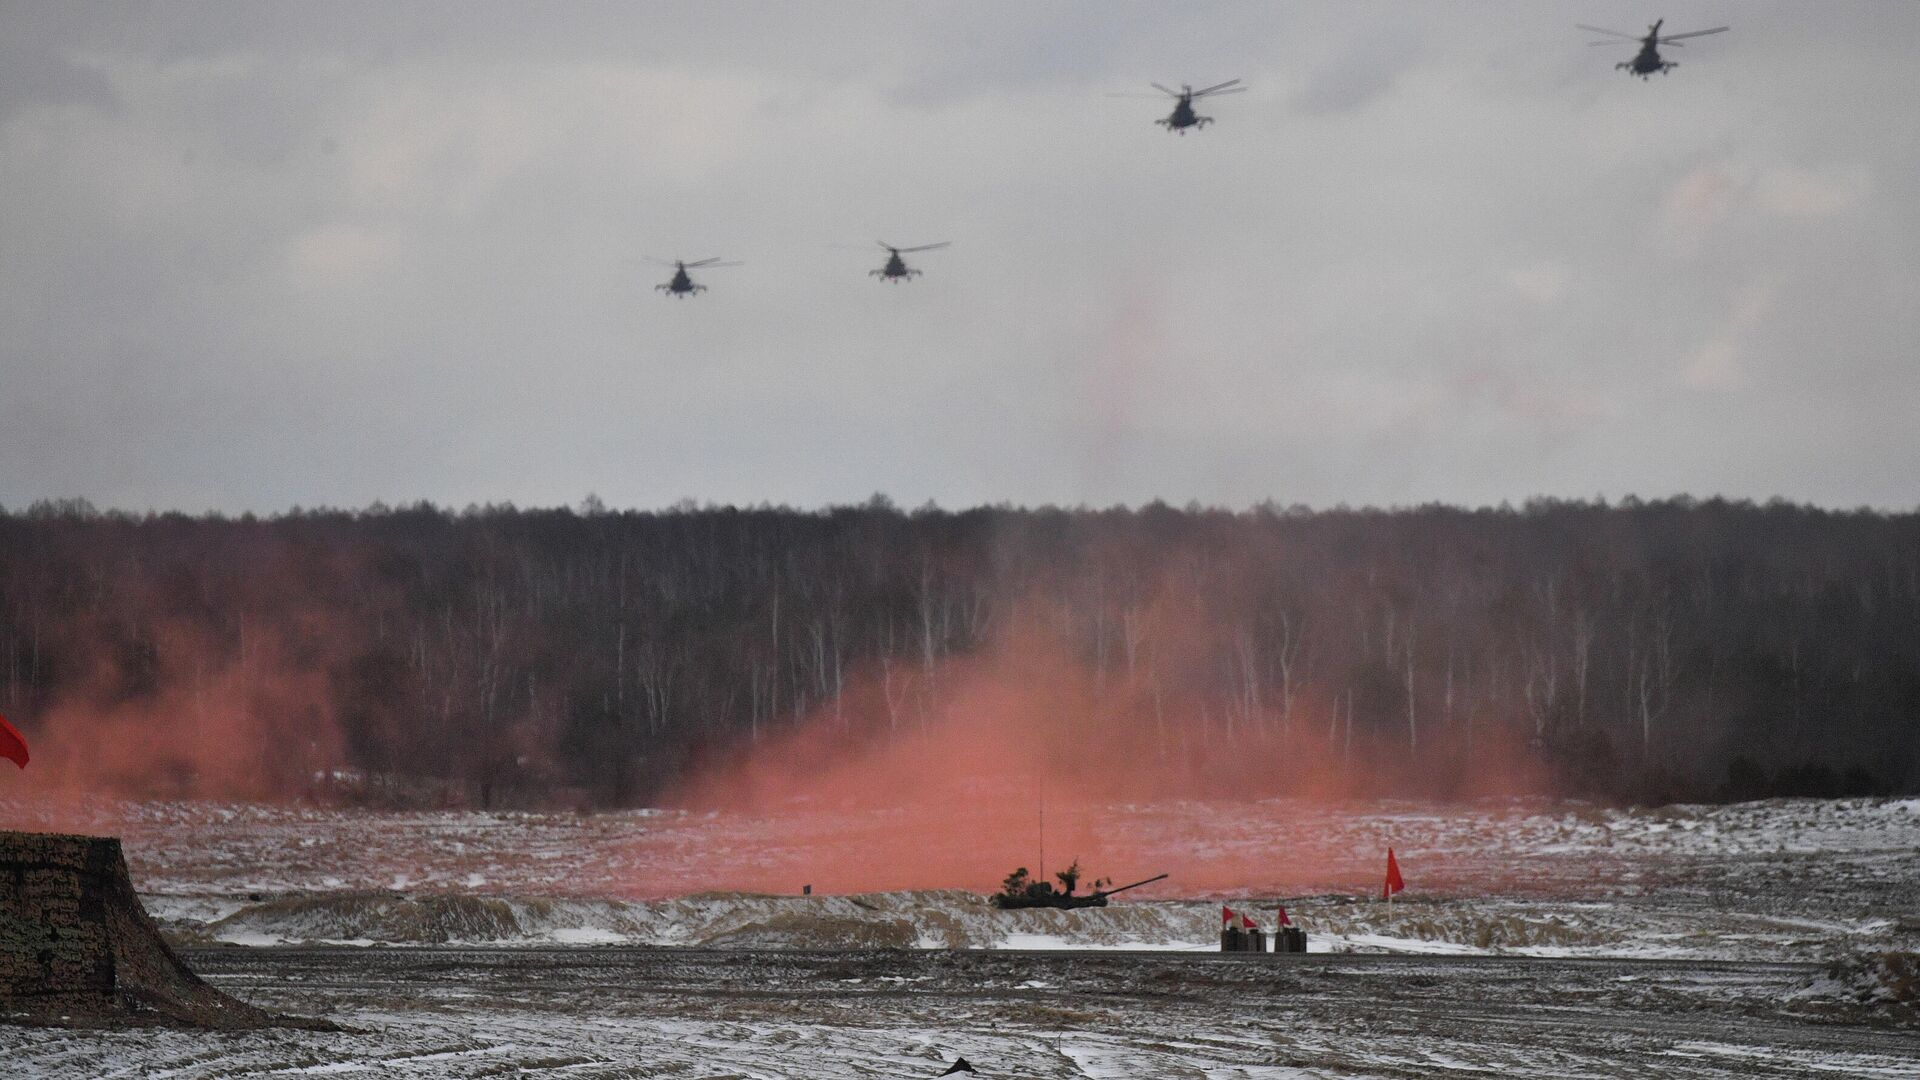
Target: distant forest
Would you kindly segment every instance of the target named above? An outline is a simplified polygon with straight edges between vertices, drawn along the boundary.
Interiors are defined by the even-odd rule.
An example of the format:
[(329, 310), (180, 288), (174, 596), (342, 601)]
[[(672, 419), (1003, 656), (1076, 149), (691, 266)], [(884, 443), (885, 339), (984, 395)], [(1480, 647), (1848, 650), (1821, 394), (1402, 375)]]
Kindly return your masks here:
[[(1303, 748), (1356, 778), (1391, 776), (1396, 794), (1468, 793), (1482, 754), (1517, 747), (1559, 793), (1638, 801), (1913, 791), (1920, 787), (1920, 516), (1719, 501), (1530, 502), (1521, 508), (1303, 509), (900, 509), (878, 498), (825, 511), (685, 506), (659, 512), (413, 506), (231, 518), (102, 513), (77, 500), (0, 514), (0, 711), (67, 763), (99, 760), (98, 783), (153, 794), (208, 792), (491, 805), (641, 805), (660, 797), (691, 769), (829, 716), (881, 740), (942, 720), (942, 667), (1016, 639), (1051, 641), (1089, 688), (1114, 687), (1115, 719), (1161, 738)], [(1272, 769), (1273, 791), (1288, 790), (1287, 770)]]

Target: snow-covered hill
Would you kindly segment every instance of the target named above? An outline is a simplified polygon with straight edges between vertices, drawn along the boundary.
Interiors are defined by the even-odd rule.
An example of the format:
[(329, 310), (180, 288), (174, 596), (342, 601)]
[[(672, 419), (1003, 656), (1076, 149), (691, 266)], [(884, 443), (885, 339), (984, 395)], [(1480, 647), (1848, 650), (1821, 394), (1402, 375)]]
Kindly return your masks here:
[[(644, 945), (734, 948), (1215, 948), (1221, 900), (1268, 923), (1281, 901), (1309, 932), (1313, 949), (1824, 960), (1920, 945), (1920, 799), (1781, 800), (1635, 811), (1537, 803), (1329, 806), (1278, 800), (1254, 804), (1171, 803), (1101, 807), (1093, 816), (1137, 869), (1175, 875), (1096, 910), (996, 912), (974, 888), (918, 888), (813, 896), (708, 887), (740, 878), (795, 880), (841, 836), (854, 845), (886, 828), (885, 816), (810, 811), (808, 820), (654, 811), (590, 815), (462, 812), (390, 814), (326, 809), (194, 803), (97, 803), (57, 808), (0, 802), (0, 823), (123, 833), (135, 879), (153, 912), (178, 939), (241, 943), (358, 942), (373, 944)], [(1395, 845), (1410, 887), (1391, 907), (1372, 899), (1386, 845)]]
[[(712, 894), (657, 901), (479, 896), (456, 893), (329, 893), (216, 906), (198, 898), (151, 897), (148, 906), (182, 940), (253, 944), (289, 943), (564, 945), (622, 944), (750, 949), (966, 948), (1217, 949), (1217, 901), (1118, 902), (1103, 910), (997, 912), (980, 895), (955, 890), (824, 897)], [(1430, 952), (1571, 956), (1691, 957), (1705, 959), (1821, 959), (1871, 950), (1920, 948), (1920, 924), (1891, 919), (1797, 920), (1737, 911), (1704, 912), (1694, 907), (1612, 902), (1556, 903), (1520, 900), (1400, 899), (1392, 905), (1351, 897), (1288, 898), (1291, 916), (1309, 930), (1311, 951)], [(1235, 903), (1271, 927), (1273, 906), (1269, 900)]]

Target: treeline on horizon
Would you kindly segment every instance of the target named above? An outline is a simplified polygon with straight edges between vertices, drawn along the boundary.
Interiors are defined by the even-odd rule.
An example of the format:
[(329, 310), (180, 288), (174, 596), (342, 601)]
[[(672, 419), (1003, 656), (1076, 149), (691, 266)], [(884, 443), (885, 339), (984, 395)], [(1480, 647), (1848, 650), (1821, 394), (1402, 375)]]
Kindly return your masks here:
[[(1522, 507), (1305, 510), (1301, 507), (902, 510), (881, 498), (818, 510), (681, 506), (663, 511), (416, 506), (291, 512), (271, 518), (103, 513), (76, 499), (0, 513), (0, 708), (35, 740), (66, 747), (70, 762), (139, 733), (139, 754), (108, 755), (92, 781), (124, 793), (340, 798), (467, 805), (644, 805), (701, 769), (825, 718), (867, 739), (904, 738), (948, 716), (943, 670), (1012, 642), (1052, 642), (1110, 722), (1147, 735), (1166, 756), (1237, 741), (1280, 760), (1297, 751), (1337, 770), (1353, 793), (1450, 796), (1497, 789), (1516, 748), (1552, 793), (1638, 802), (1916, 791), (1920, 786), (1920, 515), (1711, 500), (1531, 501)], [(1291, 790), (1288, 768), (1258, 769), (1274, 794)]]

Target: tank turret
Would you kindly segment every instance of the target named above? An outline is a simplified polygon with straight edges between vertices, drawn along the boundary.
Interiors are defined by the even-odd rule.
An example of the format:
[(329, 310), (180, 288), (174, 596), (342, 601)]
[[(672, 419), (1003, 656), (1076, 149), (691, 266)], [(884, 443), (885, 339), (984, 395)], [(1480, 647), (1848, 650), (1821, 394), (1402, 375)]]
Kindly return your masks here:
[(1024, 867), (1018, 869), (1004, 881), (1002, 890), (991, 898), (992, 904), (1003, 910), (1036, 908), (1075, 909), (1107, 906), (1109, 896), (1167, 878), (1166, 873), (1116, 888), (1097, 888), (1084, 895), (1074, 891), (1079, 877), (1076, 865), (1059, 875), (1064, 887), (1058, 890), (1049, 882), (1030, 880)]

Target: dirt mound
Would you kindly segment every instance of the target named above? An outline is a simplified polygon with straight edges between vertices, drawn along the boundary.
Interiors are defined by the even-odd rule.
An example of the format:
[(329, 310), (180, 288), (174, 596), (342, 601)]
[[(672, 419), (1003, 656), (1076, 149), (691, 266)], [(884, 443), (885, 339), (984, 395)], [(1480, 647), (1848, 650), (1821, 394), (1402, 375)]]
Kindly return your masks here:
[(919, 936), (914, 924), (904, 919), (854, 918), (794, 913), (781, 913), (712, 935), (705, 944), (718, 948), (800, 949), (821, 950), (902, 949), (915, 947)]
[(619, 944), (737, 948), (966, 948), (1193, 944), (1206, 942), (1214, 915), (1208, 904), (1138, 904), (1080, 911), (996, 911), (978, 894), (949, 890), (835, 896), (782, 896), (742, 893), (714, 893), (651, 901), (424, 892), (409, 894), (370, 891), (296, 895), (255, 902), (169, 897), (155, 898), (173, 933), (188, 940), (256, 945), (309, 943), (553, 945)]
[(536, 897), (500, 897), (453, 893), (402, 894), (366, 891), (289, 896), (242, 905), (196, 927), (189, 920), (175, 920), (175, 934), (237, 944), (345, 943), (406, 945), (479, 944), (551, 944), (652, 943), (657, 920), (648, 906), (619, 901)]
[(514, 905), (498, 898), (452, 894), (401, 895), (365, 892), (320, 896), (287, 897), (252, 905), (211, 925), (214, 935), (248, 932), (295, 941), (357, 940), (391, 943), (432, 944), (510, 940), (524, 935), (522, 921)]
[(78, 1025), (167, 1022), (227, 1030), (318, 1024), (268, 1013), (215, 990), (186, 967), (164, 941), (132, 889), (119, 839), (0, 831), (0, 1014), (15, 1022)]

